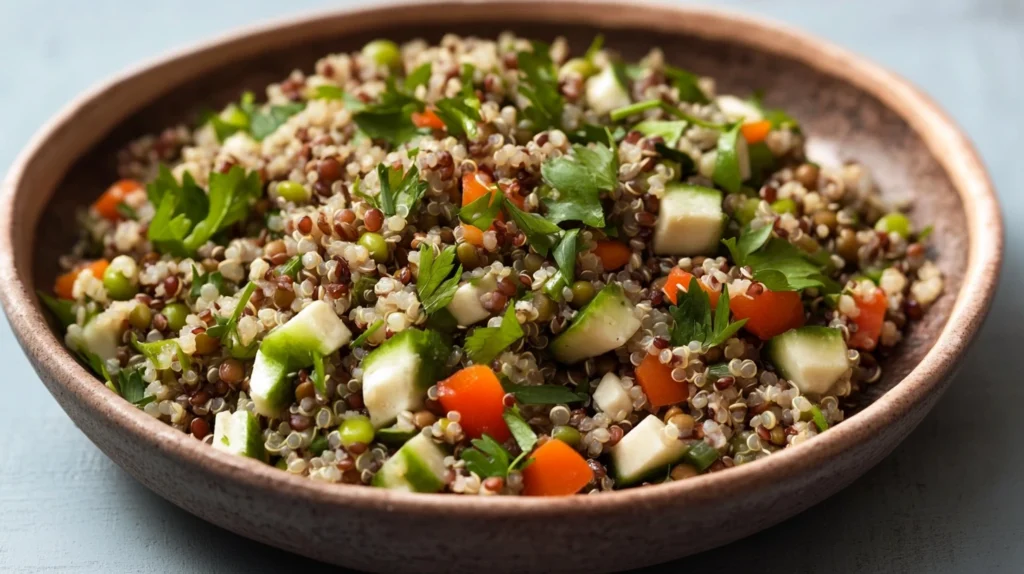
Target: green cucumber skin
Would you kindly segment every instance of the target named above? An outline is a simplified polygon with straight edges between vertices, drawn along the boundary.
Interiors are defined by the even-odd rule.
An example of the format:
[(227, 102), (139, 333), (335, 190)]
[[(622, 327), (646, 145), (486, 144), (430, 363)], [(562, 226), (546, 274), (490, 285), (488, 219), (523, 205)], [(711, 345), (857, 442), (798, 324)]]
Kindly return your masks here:
[[(621, 286), (614, 284), (608, 284), (599, 291), (592, 301), (585, 306), (577, 315), (567, 329), (554, 340), (551, 345), (551, 351), (560, 362), (566, 362), (565, 358), (567, 354), (571, 355), (579, 337), (586, 337), (589, 329), (594, 328), (590, 320), (597, 314), (619, 312), (617, 308), (609, 308), (609, 306), (627, 307), (631, 305)], [(583, 359), (576, 359), (575, 363)]]
[(258, 416), (253, 413), (247, 411), (246, 415), (247, 436), (248, 438), (246, 446), (246, 456), (265, 462), (267, 461), (267, 456), (261, 428), (259, 422)]
[(420, 363), (416, 380), (417, 387), (425, 390), (438, 381), (444, 372), (451, 348), (443, 336), (436, 332), (428, 330), (407, 329), (394, 335), (365, 357), (362, 364), (364, 373), (372, 370), (373, 365), (378, 361), (385, 360), (394, 352), (398, 352), (408, 348), (420, 356)]

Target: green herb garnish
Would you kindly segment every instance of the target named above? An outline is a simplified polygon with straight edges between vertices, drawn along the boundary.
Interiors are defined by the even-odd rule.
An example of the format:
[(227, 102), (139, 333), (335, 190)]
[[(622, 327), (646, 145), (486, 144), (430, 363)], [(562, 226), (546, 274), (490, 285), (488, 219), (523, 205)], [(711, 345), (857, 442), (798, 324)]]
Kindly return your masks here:
[(368, 326), (367, 329), (349, 344), (350, 348), (358, 348), (365, 344), (372, 335), (384, 325), (384, 320), (380, 319)]
[(515, 302), (511, 301), (508, 305), (500, 327), (478, 327), (465, 339), (464, 349), (468, 358), (476, 364), (488, 364), (492, 361), (504, 350), (524, 336), (524, 332), (519, 323), (515, 313)]
[(134, 405), (141, 407), (157, 399), (155, 396), (146, 396), (145, 392), (148, 385), (144, 380), (139, 369), (123, 369), (118, 372), (115, 378), (111, 380), (114, 386), (114, 390), (126, 400)]
[(435, 112), (445, 125), (449, 134), (455, 137), (465, 136), (474, 140), (478, 134), (478, 123), (482, 121), (479, 112), (481, 104), (474, 91), (473, 80), (474, 66), (465, 63), (462, 68), (462, 90), (459, 96), (451, 98), (445, 98), (435, 102)]
[(37, 295), (43, 303), (49, 310), (63, 327), (67, 327), (78, 322), (74, 308), (74, 302), (69, 300), (59, 299), (41, 291), (37, 291)]
[(579, 229), (572, 229), (563, 233), (562, 239), (554, 249), (553, 256), (558, 266), (563, 279), (568, 284), (574, 281), (575, 266), (576, 260)]
[(315, 351), (311, 354), (314, 368), (314, 372), (311, 374), (310, 378), (315, 388), (320, 395), (326, 397), (327, 395), (326, 381), (327, 379), (325, 371), (324, 356), (320, 353)]
[(748, 266), (752, 269), (754, 280), (762, 283), (771, 291), (798, 291), (808, 288), (822, 288), (829, 292), (837, 291), (840, 287), (823, 273), (823, 267), (810, 260), (807, 255), (786, 240), (770, 237), (771, 227), (766, 226), (754, 231), (744, 231), (739, 239), (731, 238), (722, 241), (737, 265)]
[(627, 118), (633, 115), (638, 114), (653, 109), (660, 108), (662, 104), (661, 100), (655, 99), (635, 103), (615, 109), (610, 111), (610, 120), (616, 122)]
[(658, 143), (655, 146), (655, 150), (665, 159), (679, 164), (679, 169), (680, 173), (676, 175), (680, 179), (694, 173), (696, 168), (695, 163), (691, 156), (681, 151), (664, 144)]
[(719, 136), (717, 147), (717, 152), (712, 180), (720, 187), (731, 193), (738, 193), (742, 185), (742, 178), (737, 148), (739, 143), (741, 123), (737, 123)]
[(138, 215), (135, 209), (126, 203), (120, 202), (115, 206), (115, 210), (124, 218), (130, 220), (138, 220)]
[(600, 144), (595, 144), (591, 146), (573, 145), (574, 154), (547, 160), (542, 166), (542, 177), (556, 191), (543, 200), (548, 210), (547, 219), (555, 223), (572, 220), (581, 221), (590, 226), (600, 228), (605, 226), (604, 211), (600, 201), (601, 191), (613, 191), (618, 183), (618, 160), (616, 152), (610, 147)]
[(424, 103), (405, 91), (398, 88), (393, 79), (388, 78), (385, 89), (378, 103), (364, 105), (352, 118), (358, 126), (368, 137), (385, 141), (393, 145), (398, 145), (411, 139), (421, 132), (412, 121), (412, 113), (417, 112), (422, 112), (425, 107)]
[(534, 42), (532, 51), (518, 52), (518, 67), (522, 75), (518, 87), (518, 93), (527, 99), (530, 104), (522, 113), (534, 126), (534, 131), (540, 131), (561, 127), (561, 118), (565, 103), (558, 86), (557, 72), (549, 54), (549, 47), (539, 42)]
[(500, 190), (492, 186), (492, 191), (483, 195), (465, 206), (459, 212), (459, 217), (462, 222), (476, 227), (482, 230), (488, 229), (501, 211), (505, 204), (504, 195)]
[(298, 273), (302, 268), (302, 255), (295, 255), (286, 262), (275, 269), (275, 276), (290, 276), (293, 280), (297, 278)]
[(663, 70), (666, 77), (671, 80), (673, 85), (678, 89), (680, 101), (704, 104), (709, 103), (709, 100), (699, 85), (699, 76), (688, 71), (668, 65), (665, 65)]
[(528, 243), (539, 255), (546, 256), (555, 244), (562, 230), (557, 224), (536, 213), (527, 212), (520, 209), (505, 198), (504, 203), (505, 210), (508, 215), (516, 224), (519, 230), (525, 234)]
[(538, 437), (527, 422), (522, 417), (517, 408), (514, 407), (504, 410), (503, 417), (513, 437), (523, 453), (528, 453), (533, 449), (537, 442)]
[(505, 478), (508, 474), (510, 465), (510, 455), (503, 446), (485, 433), (480, 439), (473, 439), (471, 443), (473, 447), (465, 450), (461, 453), (461, 460), (465, 461), (467, 469), (482, 478), (495, 477)]
[(403, 173), (400, 168), (392, 167), (382, 163), (377, 166), (377, 172), (381, 187), (380, 194), (370, 202), (375, 206), (382, 210), (387, 218), (396, 215), (398, 206), (403, 205), (407, 207), (409, 213), (414, 213), (429, 185), (425, 182), (420, 180), (418, 169), (414, 164), (408, 171)]
[(231, 316), (226, 319), (217, 315), (216, 324), (207, 330), (206, 334), (211, 337), (220, 339), (222, 344), (234, 358), (248, 358), (255, 355), (258, 345), (256, 341), (252, 341), (249, 346), (242, 345), (240, 336), (237, 332), (237, 325), (253, 293), (257, 287), (255, 283), (249, 281), (243, 289)]
[(228, 137), (239, 131), (247, 131), (255, 140), (260, 141), (274, 132), (292, 116), (305, 109), (305, 102), (297, 102), (280, 105), (271, 105), (262, 110), (255, 105), (255, 96), (250, 92), (245, 92), (237, 105), (229, 106), (227, 117), (223, 118), (216, 114), (211, 116), (209, 120), (213, 127), (218, 140), (222, 142)]
[(533, 405), (568, 404), (586, 401), (587, 395), (560, 385), (520, 385), (503, 381), (502, 386), (505, 391), (514, 395), (517, 401), (522, 404)]
[(811, 410), (812, 419), (815, 424), (821, 432), (825, 431), (830, 427), (820, 408), (816, 405), (812, 405)]
[(713, 316), (708, 295), (700, 288), (697, 277), (692, 277), (687, 290), (677, 290), (678, 305), (670, 308), (670, 313), (675, 321), (671, 334), (671, 343), (675, 346), (684, 346), (695, 340), (709, 348), (720, 345), (732, 336), (746, 323), (746, 319), (730, 323), (728, 287), (724, 286), (716, 310)]
[(462, 271), (461, 264), (456, 268), (454, 262), (456, 254), (455, 246), (448, 246), (435, 257), (433, 247), (424, 243), (420, 247), (419, 271), (417, 278), (417, 291), (425, 313), (429, 315), (447, 306), (451, 301), (458, 287)]
[(161, 166), (158, 178), (147, 187), (148, 198), (157, 210), (148, 228), (148, 238), (159, 251), (179, 256), (187, 256), (193, 253), (218, 232), (243, 219), (248, 215), (250, 206), (262, 193), (262, 185), (259, 174), (255, 171), (247, 173), (239, 166), (233, 166), (228, 173), (211, 172), (208, 195), (196, 185), (190, 174), (186, 172), (180, 186), (165, 165)]

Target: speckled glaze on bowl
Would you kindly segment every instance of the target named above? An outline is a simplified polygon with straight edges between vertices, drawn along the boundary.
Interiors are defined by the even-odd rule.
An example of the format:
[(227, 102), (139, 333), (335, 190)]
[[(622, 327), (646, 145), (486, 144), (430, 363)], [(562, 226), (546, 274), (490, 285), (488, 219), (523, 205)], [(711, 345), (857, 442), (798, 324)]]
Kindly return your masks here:
[[(323, 561), (374, 571), (493, 571), (612, 570), (658, 563), (720, 545), (779, 522), (838, 491), (886, 456), (921, 420), (938, 399), (980, 325), (992, 299), (1002, 255), (1002, 223), (990, 181), (969, 141), (929, 99), (899, 78), (835, 46), (773, 23), (705, 9), (576, 1), (490, 3), (420, 3), (320, 14), (249, 29), (175, 53), (120, 75), (75, 100), (39, 132), (5, 178), (0, 206), (0, 297), (16, 335), (46, 386), (81, 430), (111, 458), (149, 488), (192, 513), (239, 534)], [(259, 88), (335, 49), (353, 50), (372, 37), (437, 39), (446, 32), (492, 36), (505, 29), (546, 40), (561, 33), (580, 51), (598, 29), (606, 34), (608, 45), (635, 59), (652, 46), (662, 46), (670, 62), (717, 77), (722, 92), (764, 89), (769, 103), (792, 111), (810, 135), (811, 156), (825, 163), (857, 158), (869, 165), (888, 194), (915, 199), (914, 223), (936, 225), (931, 245), (948, 279), (946, 293), (911, 332), (860, 412), (817, 438), (756, 463), (676, 483), (595, 496), (547, 499), (415, 495), (309, 481), (245, 458), (228, 457), (155, 420), (111, 393), (71, 357), (47, 322), (33, 294), (34, 287), (51, 285), (57, 258), (73, 242), (74, 213), (113, 179), (113, 152), (129, 138), (193, 116), (200, 108), (233, 100), (242, 88)]]

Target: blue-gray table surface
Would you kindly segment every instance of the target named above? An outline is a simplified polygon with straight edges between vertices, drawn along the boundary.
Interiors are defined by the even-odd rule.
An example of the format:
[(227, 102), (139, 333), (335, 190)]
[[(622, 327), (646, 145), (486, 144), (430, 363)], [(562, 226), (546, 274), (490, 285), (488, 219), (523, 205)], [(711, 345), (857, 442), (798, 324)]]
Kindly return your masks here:
[[(1000, 290), (990, 317), (950, 390), (918, 429), (886, 460), (842, 492), (798, 516), (752, 537), (681, 562), (678, 566), (695, 570), (703, 566), (732, 571), (849, 572), (1018, 572), (1024, 570), (1024, 455), (1021, 420), (1024, 392), (1018, 362), (1023, 307), (1018, 301), (1024, 257), (1024, 203), (1019, 192), (1024, 183), (1024, 102), (1024, 3), (1020, 0), (864, 0), (857, 2), (798, 0), (733, 0), (717, 3), (784, 21), (848, 47), (908, 77), (942, 104), (973, 138), (998, 187), (1007, 225), (1007, 249)], [(326, 571), (327, 567), (239, 537), (199, 520), (149, 492), (111, 462), (77, 430), (40, 383), (14, 339), (6, 320), (0, 317), (0, 384), (7, 399), (0, 402), (0, 572), (245, 572), (291, 569)], [(77, 93), (116, 71), (150, 56), (239, 26), (298, 11), (358, 2), (315, 0), (224, 2), (127, 0), (0, 0), (0, 170), (5, 170), (38, 127)]]

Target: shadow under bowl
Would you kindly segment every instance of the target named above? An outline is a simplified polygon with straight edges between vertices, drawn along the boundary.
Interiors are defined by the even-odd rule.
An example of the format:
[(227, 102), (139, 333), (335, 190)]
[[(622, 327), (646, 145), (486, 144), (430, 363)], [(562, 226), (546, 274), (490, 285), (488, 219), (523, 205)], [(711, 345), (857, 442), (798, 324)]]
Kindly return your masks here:
[[(45, 126), (18, 159), (5, 180), (0, 205), (0, 297), (16, 335), (43, 382), (80, 429), (111, 458), (149, 488), (192, 513), (239, 534), (313, 558), (367, 570), (605, 570), (643, 566), (677, 558), (735, 540), (787, 518), (840, 490), (886, 456), (920, 421), (938, 399), (982, 321), (992, 298), (1002, 256), (1002, 223), (991, 184), (972, 146), (946, 115), (904, 80), (828, 43), (762, 20), (705, 9), (583, 1), (503, 1), (485, 4), (449, 2), (407, 4), (318, 14), (248, 29), (164, 57), (116, 77), (76, 99)], [(235, 100), (242, 89), (259, 89), (298, 68), (309, 71), (317, 58), (332, 51), (354, 50), (373, 37), (439, 39), (445, 32), (492, 37), (505, 30), (543, 39), (565, 35), (578, 53), (599, 30), (610, 46), (633, 60), (658, 45), (669, 62), (717, 78), (720, 93), (765, 91), (767, 104), (791, 111), (808, 135), (812, 159), (827, 163), (855, 159), (867, 165), (889, 197), (913, 200), (912, 218), (916, 226), (935, 225), (930, 245), (947, 281), (944, 294), (885, 364), (885, 377), (868, 391), (863, 409), (822, 436), (754, 463), (684, 481), (594, 496), (540, 499), (409, 494), (314, 482), (241, 457), (223, 457), (208, 446), (151, 418), (110, 392), (74, 360), (46, 320), (33, 293), (35, 287), (53, 284), (58, 258), (75, 241), (75, 213), (115, 179), (115, 152), (130, 139), (175, 123), (193, 121), (200, 110)]]

